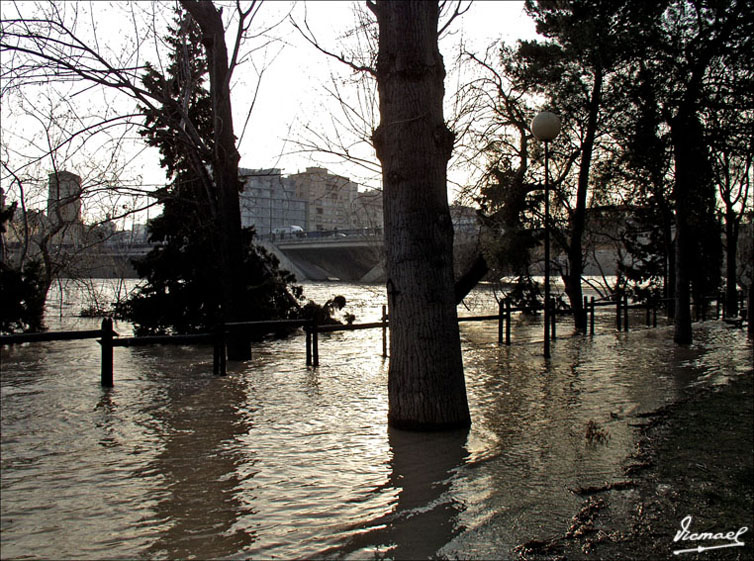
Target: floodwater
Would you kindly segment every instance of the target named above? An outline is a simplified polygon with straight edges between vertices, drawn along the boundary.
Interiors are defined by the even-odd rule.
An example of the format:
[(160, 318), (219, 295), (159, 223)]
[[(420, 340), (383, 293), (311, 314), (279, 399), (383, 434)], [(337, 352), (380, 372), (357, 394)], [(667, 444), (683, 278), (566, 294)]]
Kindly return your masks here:
[[(381, 329), (336, 333), (320, 337), (320, 367), (306, 368), (304, 336), (256, 344), (251, 362), (231, 365), (227, 377), (213, 377), (210, 347), (147, 347), (114, 349), (114, 388), (99, 387), (99, 347), (94, 340), (29, 344), (2, 350), (1, 517), (0, 545), (3, 558), (105, 559), (122, 558), (368, 558), (508, 558), (515, 544), (564, 532), (582, 500), (568, 490), (622, 479), (622, 463), (634, 446), (633, 414), (652, 410), (677, 397), (690, 384), (718, 384), (751, 368), (752, 345), (742, 332), (713, 321), (695, 325), (696, 342), (686, 349), (673, 346), (671, 327), (646, 328), (638, 310), (629, 333), (616, 333), (611, 307), (599, 312), (596, 336), (569, 336), (572, 326), (560, 324), (550, 361), (543, 360), (539, 319), (514, 316), (511, 347), (497, 346), (497, 323), (462, 323), (463, 354), (473, 425), (470, 431), (442, 434), (411, 434), (387, 429), (387, 362), (381, 358)], [(358, 321), (377, 321), (386, 296), (379, 286), (321, 284), (305, 286), (307, 295), (320, 301), (337, 294), (345, 295)], [(95, 328), (99, 321), (70, 318), (78, 303), (71, 294), (47, 316), (49, 328)], [(488, 313), (496, 308), (491, 294), (479, 291), (460, 315)], [(585, 435), (590, 420), (609, 435), (607, 442), (590, 442)], [(115, 329), (127, 335), (130, 326), (121, 324)]]

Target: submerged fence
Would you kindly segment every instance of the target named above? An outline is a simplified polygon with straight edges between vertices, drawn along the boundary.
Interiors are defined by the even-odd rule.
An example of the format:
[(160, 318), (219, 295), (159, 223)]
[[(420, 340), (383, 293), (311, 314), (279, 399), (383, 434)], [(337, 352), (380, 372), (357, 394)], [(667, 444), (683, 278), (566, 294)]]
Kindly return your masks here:
[[(382, 332), (382, 357), (388, 357), (388, 339), (389, 319), (386, 308), (383, 304), (381, 319), (377, 322), (354, 324), (323, 324), (311, 319), (275, 320), (225, 323), (217, 326), (211, 333), (176, 335), (122, 337), (114, 330), (112, 318), (104, 318), (99, 330), (65, 331), (0, 335), (0, 345), (11, 345), (36, 342), (91, 339), (96, 339), (101, 347), (101, 386), (113, 387), (113, 348), (118, 347), (129, 347), (155, 345), (211, 345), (213, 349), (213, 374), (220, 376), (227, 374), (227, 342), (231, 336), (303, 328), (305, 333), (306, 355), (306, 366), (319, 367), (319, 334), (324, 333), (380, 328)], [(588, 332), (593, 336), (595, 332), (595, 312), (598, 307), (615, 307), (615, 324), (618, 331), (629, 331), (629, 310), (646, 309), (646, 326), (657, 327), (657, 312), (664, 300), (629, 305), (628, 295), (620, 294), (613, 298), (598, 301), (593, 297), (584, 297), (583, 306), (585, 317), (588, 321)], [(511, 345), (511, 313), (525, 311), (521, 308), (512, 307), (510, 299), (498, 301), (498, 313), (493, 315), (471, 316), (458, 316), (458, 322), (498, 321), (498, 345)], [(722, 297), (711, 297), (695, 307), (697, 320), (706, 320), (706, 304), (714, 299), (717, 303), (715, 317), (719, 319), (722, 305)], [(551, 338), (556, 339), (557, 315), (571, 314), (571, 310), (557, 310), (551, 300)]]

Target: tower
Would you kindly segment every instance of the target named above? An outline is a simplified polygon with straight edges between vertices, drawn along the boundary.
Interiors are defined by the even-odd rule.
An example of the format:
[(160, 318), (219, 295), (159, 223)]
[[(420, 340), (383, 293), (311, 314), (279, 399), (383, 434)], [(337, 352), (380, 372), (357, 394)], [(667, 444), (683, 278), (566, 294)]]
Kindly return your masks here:
[(81, 178), (77, 175), (67, 171), (61, 171), (49, 174), (49, 184), (47, 211), (48, 218), (51, 222), (56, 224), (59, 222), (66, 225), (78, 224), (81, 223)]

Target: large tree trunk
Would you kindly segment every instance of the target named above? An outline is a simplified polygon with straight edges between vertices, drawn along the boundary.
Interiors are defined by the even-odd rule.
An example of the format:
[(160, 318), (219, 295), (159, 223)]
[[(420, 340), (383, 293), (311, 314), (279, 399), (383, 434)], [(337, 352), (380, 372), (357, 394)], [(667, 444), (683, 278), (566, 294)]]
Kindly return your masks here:
[[(217, 212), (215, 218), (215, 228), (217, 253), (214, 257), (218, 264), (218, 289), (221, 293), (221, 321), (243, 321), (246, 308), (244, 295), (242, 231), (240, 213), (238, 164), (240, 157), (236, 148), (232, 117), (230, 90), (230, 73), (224, 27), (220, 13), (211, 2), (196, 2), (183, 0), (181, 4), (191, 15), (201, 28), (203, 35), (202, 41), (207, 53), (213, 114), (213, 143), (212, 176), (215, 185), (217, 198)], [(250, 345), (242, 338), (235, 338), (229, 341), (228, 351), (231, 360), (246, 360), (250, 358)]]
[(690, 285), (692, 280), (701, 287), (703, 280), (701, 273), (694, 274), (694, 267), (715, 267), (720, 266), (705, 259), (704, 255), (708, 241), (705, 236), (713, 235), (709, 227), (709, 203), (707, 195), (711, 182), (711, 176), (708, 155), (702, 132), (702, 126), (693, 110), (693, 105), (687, 103), (682, 106), (675, 118), (671, 120), (671, 136), (674, 148), (675, 170), (674, 198), (676, 206), (676, 239), (675, 248), (676, 262), (675, 323), (674, 342), (681, 344), (688, 344), (692, 342), (691, 291)]
[(667, 317), (674, 320), (675, 314), (675, 299), (676, 277), (675, 254), (675, 244), (672, 233), (672, 224), (673, 218), (671, 214), (668, 220), (663, 227), (663, 231), (664, 245), (666, 257), (663, 279), (663, 296), (666, 300), (667, 310)]
[(746, 330), (750, 336), (754, 335), (754, 315), (754, 274), (749, 281), (749, 300), (748, 307), (746, 313), (746, 319), (748, 324)]
[(470, 425), (470, 416), (467, 401), (454, 294), (453, 261), (453, 231), (447, 199), (446, 169), (453, 145), (453, 135), (447, 128), (443, 117), (444, 67), (437, 43), (439, 10), (436, 2), (414, 1), (380, 1), (368, 5), (376, 15), (379, 28), (379, 48), (376, 72), (380, 99), (381, 123), (372, 137), (382, 168), (388, 301), (390, 312), (389, 421), (392, 427), (421, 430), (448, 429)]
[(725, 308), (727, 316), (734, 317), (738, 316), (737, 270), (737, 258), (738, 222), (733, 208), (729, 206), (726, 210), (726, 273)]
[(675, 270), (675, 292), (673, 305), (674, 311), (674, 342), (681, 344), (690, 344), (693, 338), (691, 322), (692, 322), (690, 306), (690, 276), (689, 269), (691, 264), (686, 256), (690, 251), (690, 237), (688, 219), (685, 211), (680, 208), (680, 204), (676, 216)]
[(602, 68), (598, 65), (595, 71), (585, 137), (583, 142), (577, 189), (576, 205), (571, 222), (571, 238), (567, 253), (569, 264), (568, 274), (564, 277), (565, 291), (569, 299), (574, 318), (575, 328), (581, 331), (585, 331), (587, 326), (587, 319), (583, 304), (582, 278), (584, 266), (583, 259), (583, 237), (586, 219), (586, 206), (590, 172), (595, 139), (598, 123), (598, 118), (601, 101), (601, 90), (603, 78)]
[(685, 122), (685, 116), (680, 115), (671, 122), (671, 132), (674, 146), (675, 170), (674, 196), (676, 207), (675, 270), (674, 331), (674, 342), (681, 344), (690, 344), (693, 338), (691, 324), (692, 320), (690, 306), (690, 272), (692, 253), (692, 236), (690, 230), (690, 216), (692, 209), (690, 198), (694, 180), (690, 173), (693, 168), (690, 161), (693, 157), (693, 148), (687, 144), (684, 138), (689, 128)]

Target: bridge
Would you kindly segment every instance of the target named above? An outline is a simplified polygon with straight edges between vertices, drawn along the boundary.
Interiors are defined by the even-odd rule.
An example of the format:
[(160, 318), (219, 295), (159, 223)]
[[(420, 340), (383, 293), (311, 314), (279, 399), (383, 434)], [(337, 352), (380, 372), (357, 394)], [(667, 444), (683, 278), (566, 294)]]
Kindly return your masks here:
[(363, 229), (342, 231), (298, 233), (282, 236), (268, 236), (257, 241), (279, 258), (282, 267), (291, 271), (300, 280), (313, 280), (317, 281), (330, 280), (376, 282), (384, 278), (384, 253), (383, 234), (381, 229)]
[[(383, 229), (361, 229), (340, 231), (297, 233), (287, 234), (283, 236), (267, 236), (260, 240), (261, 245), (276, 255), (280, 261), (282, 267), (292, 272), (300, 280), (338, 280), (352, 282), (385, 282), (385, 259)], [(476, 252), (478, 244), (478, 228), (456, 228), (454, 247), (457, 263), (464, 261), (462, 256), (471, 252)]]
[[(384, 266), (385, 256), (382, 228), (353, 230), (302, 232), (260, 236), (255, 241), (279, 259), (281, 267), (293, 273), (299, 281), (308, 280), (316, 281), (337, 280), (352, 282), (382, 282), (385, 278)], [(51, 248), (52, 254), (69, 263), (63, 274), (78, 277), (109, 278), (137, 278), (131, 260), (145, 255), (157, 245), (148, 243), (114, 243), (105, 241), (87, 248), (75, 247), (69, 244), (62, 244)], [(456, 236), (456, 250), (468, 243), (476, 243), (476, 237), (459, 231)], [(21, 252), (20, 243), (8, 244), (8, 256), (11, 261)]]

